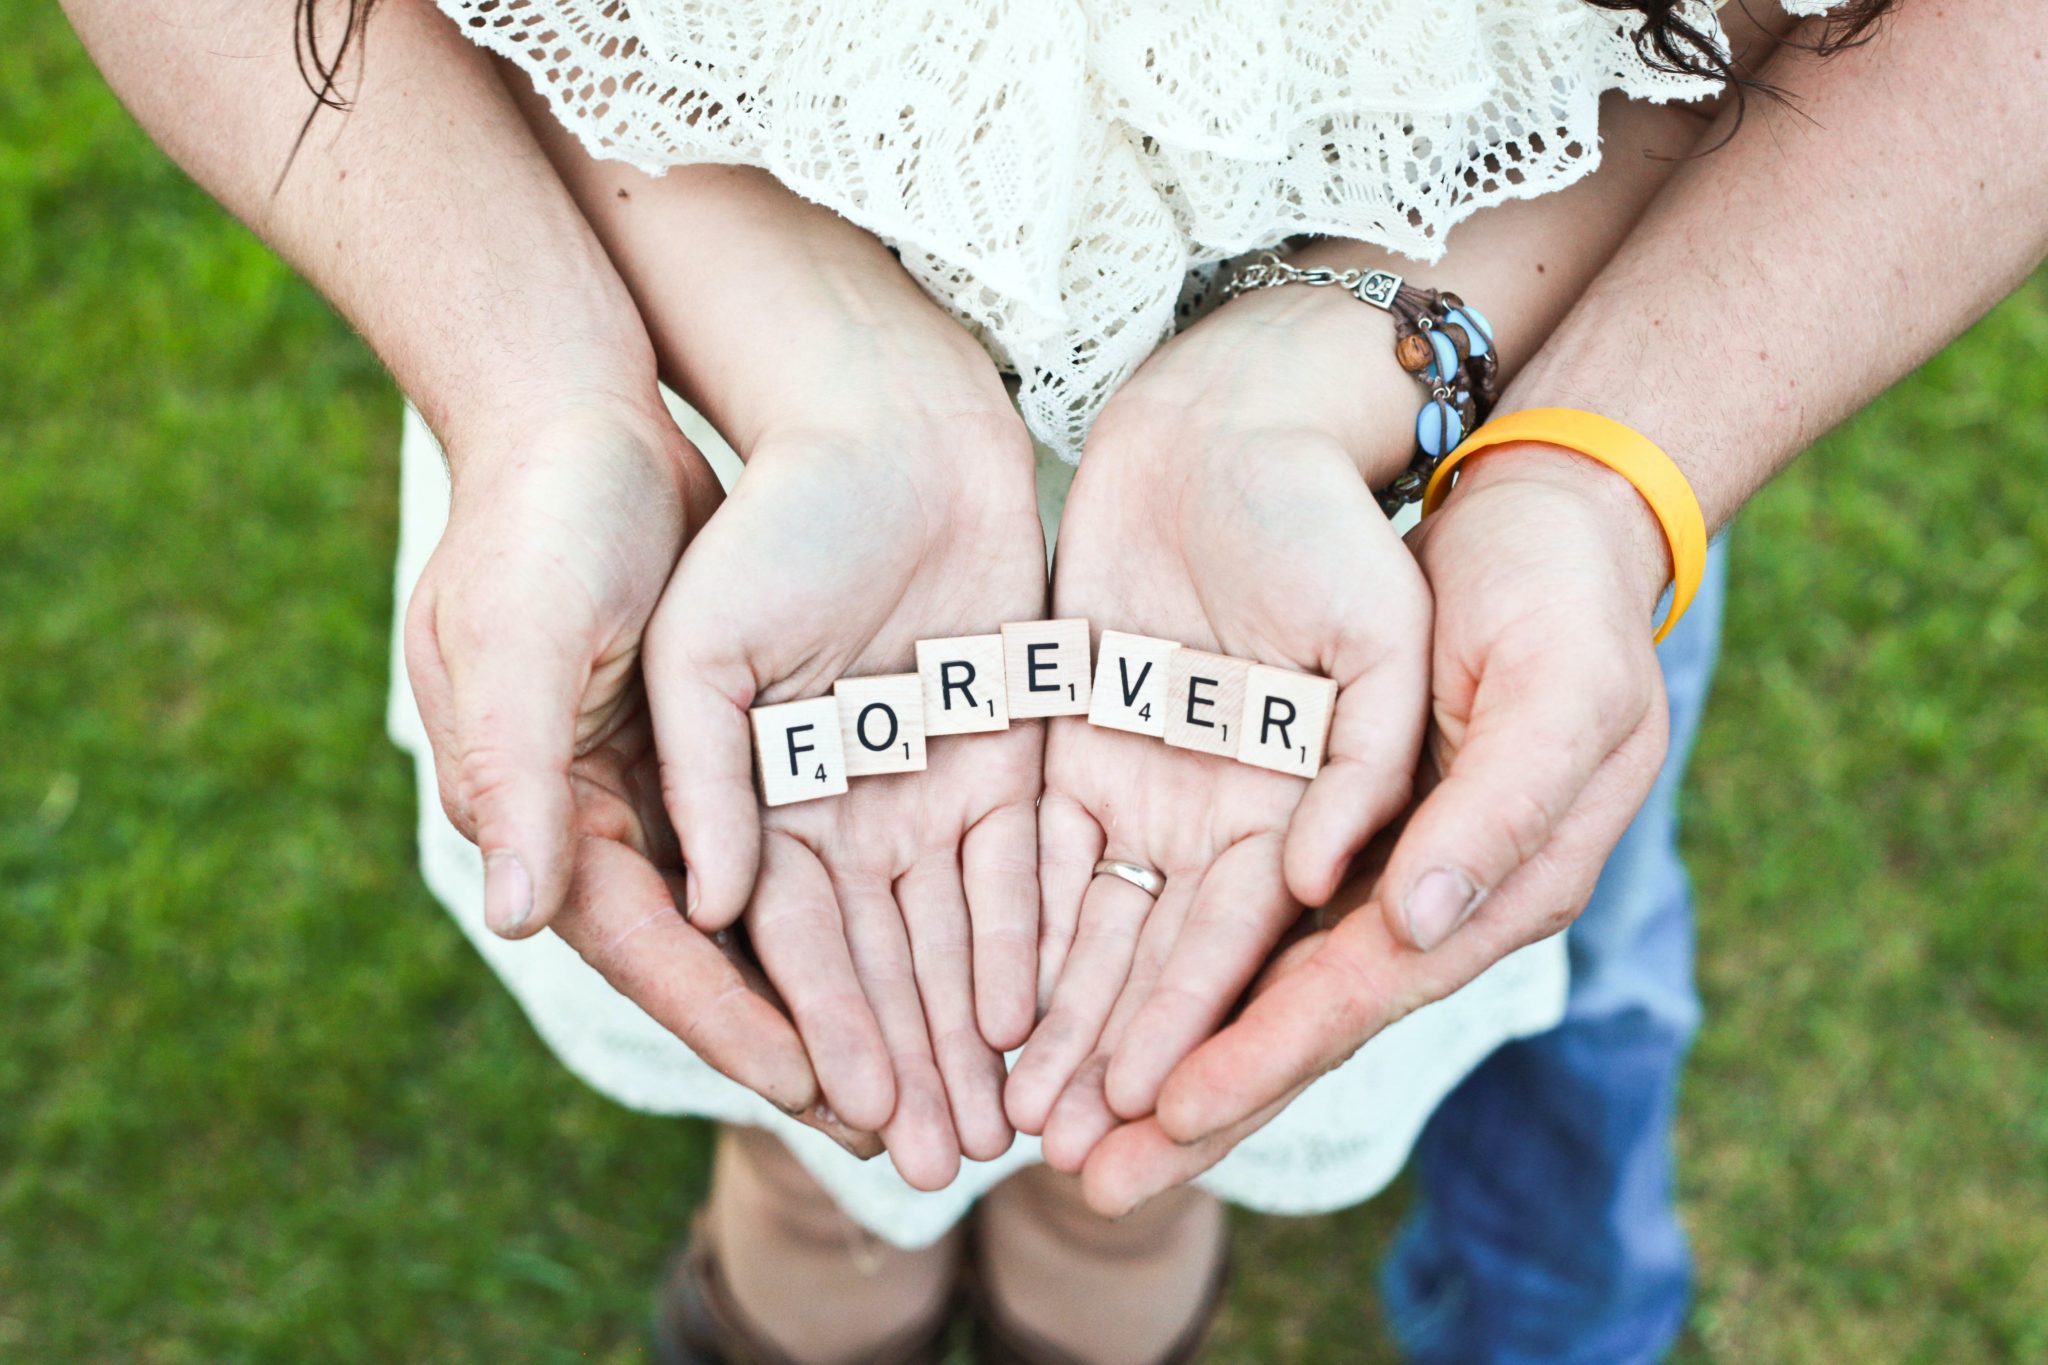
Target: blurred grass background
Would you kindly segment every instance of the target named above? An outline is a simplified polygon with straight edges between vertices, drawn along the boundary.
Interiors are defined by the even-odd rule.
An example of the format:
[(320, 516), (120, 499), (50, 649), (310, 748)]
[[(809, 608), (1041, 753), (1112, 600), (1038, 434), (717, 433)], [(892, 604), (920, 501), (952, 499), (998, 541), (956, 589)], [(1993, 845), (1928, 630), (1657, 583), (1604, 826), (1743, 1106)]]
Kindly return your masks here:
[[(622, 1111), (587, 1091), (552, 1060), (416, 879), (409, 774), (383, 735), (399, 404), (372, 358), (324, 306), (152, 149), (97, 80), (53, 5), (6, 5), (0, 26), (0, 1362), (638, 1360), (646, 1292), (705, 1178), (705, 1130)], [(1729, 645), (1688, 796), (1709, 1017), (1686, 1095), (1682, 1193), (1703, 1265), (1700, 1301), (1681, 1356), (1694, 1361), (2022, 1361), (2048, 1358), (2048, 498), (2048, 274), (1774, 485), (1740, 528)], [(1398, 1209), (1400, 1194), (1331, 1219), (1243, 1221), (1247, 1245), (1215, 1358), (1289, 1363), (1385, 1360), (1369, 1279)]]

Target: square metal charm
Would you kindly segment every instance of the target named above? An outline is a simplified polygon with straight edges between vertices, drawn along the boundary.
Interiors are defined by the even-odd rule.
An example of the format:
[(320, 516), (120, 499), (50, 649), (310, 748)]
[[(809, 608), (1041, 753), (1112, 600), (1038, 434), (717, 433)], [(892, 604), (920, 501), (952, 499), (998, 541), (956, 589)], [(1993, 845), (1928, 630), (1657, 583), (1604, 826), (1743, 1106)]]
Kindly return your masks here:
[(1383, 309), (1390, 309), (1393, 301), (1403, 282), (1402, 276), (1381, 270), (1373, 270), (1366, 274), (1353, 290), (1355, 296), (1364, 302)]

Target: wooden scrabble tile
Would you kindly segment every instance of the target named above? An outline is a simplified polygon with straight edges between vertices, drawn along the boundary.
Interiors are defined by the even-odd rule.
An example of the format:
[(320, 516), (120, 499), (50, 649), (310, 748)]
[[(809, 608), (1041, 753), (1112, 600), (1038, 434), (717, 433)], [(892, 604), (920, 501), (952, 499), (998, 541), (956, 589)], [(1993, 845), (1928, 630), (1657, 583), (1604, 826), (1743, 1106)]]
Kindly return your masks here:
[(924, 700), (926, 737), (1005, 730), (1010, 725), (1005, 677), (1003, 640), (1000, 633), (917, 641), (915, 647)]
[(1252, 666), (1248, 661), (1183, 647), (1168, 656), (1167, 669), (1165, 742), (1170, 746), (1236, 758), (1242, 741), (1242, 718), (1247, 674)]
[(923, 690), (919, 676), (914, 673), (839, 679), (834, 685), (847, 773), (849, 778), (926, 769)]
[(1306, 778), (1315, 778), (1323, 762), (1338, 689), (1335, 680), (1259, 663), (1248, 669), (1241, 725), (1243, 742), (1237, 756), (1242, 762)]
[(843, 793), (848, 790), (846, 766), (842, 748), (838, 702), (827, 696), (758, 707), (749, 711), (753, 731), (757, 774), (764, 805), (777, 806)]
[(1169, 656), (1181, 647), (1175, 642), (1105, 629), (1101, 636), (1087, 719), (1093, 725), (1163, 738), (1167, 719), (1166, 695)]
[(1001, 627), (1009, 714), (1013, 719), (1086, 714), (1090, 707), (1090, 627), (1086, 618), (1005, 624)]

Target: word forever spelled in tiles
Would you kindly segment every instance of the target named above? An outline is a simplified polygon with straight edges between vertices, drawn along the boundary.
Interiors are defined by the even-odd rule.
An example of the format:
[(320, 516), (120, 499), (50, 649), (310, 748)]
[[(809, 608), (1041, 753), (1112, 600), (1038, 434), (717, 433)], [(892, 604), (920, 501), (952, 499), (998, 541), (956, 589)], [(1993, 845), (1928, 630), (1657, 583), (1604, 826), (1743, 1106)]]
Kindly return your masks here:
[(1333, 717), (1338, 684), (1332, 679), (1262, 664), (1252, 664), (1247, 671), (1241, 723), (1243, 742), (1236, 756), (1243, 762), (1305, 778), (1315, 778), (1322, 764)]
[(927, 765), (922, 684), (918, 673), (840, 679), (834, 684), (846, 769), (849, 778), (924, 770)]
[(1236, 759), (1243, 745), (1243, 711), (1247, 676), (1252, 665), (1247, 661), (1181, 646), (1168, 656), (1167, 667), (1165, 743), (1172, 746)]
[(763, 804), (778, 806), (846, 792), (848, 774), (842, 744), (839, 704), (829, 696), (756, 707), (749, 712)]
[(941, 736), (1007, 730), (1010, 717), (1006, 684), (1004, 643), (1000, 633), (917, 641), (915, 649), (925, 711), (926, 736)]
[(1001, 626), (1009, 715), (1014, 719), (1088, 714), (1090, 709), (1091, 681), (1089, 664), (1090, 626), (1085, 618), (1008, 624)]
[(1168, 658), (1181, 647), (1176, 642), (1106, 629), (1101, 636), (1087, 720), (1093, 725), (1162, 738), (1166, 731)]
[(1338, 688), (1332, 679), (1186, 647), (1170, 640), (1105, 630), (1092, 662), (1088, 620), (1065, 619), (1004, 624), (999, 633), (916, 641), (917, 672), (838, 679), (830, 696), (760, 706), (749, 712), (762, 799), (770, 807), (845, 793), (850, 778), (926, 770), (928, 739), (1007, 730), (1013, 719), (1083, 716), (1093, 725), (1159, 738), (1175, 747), (1219, 756), (1303, 778), (1314, 778), (1324, 762)]

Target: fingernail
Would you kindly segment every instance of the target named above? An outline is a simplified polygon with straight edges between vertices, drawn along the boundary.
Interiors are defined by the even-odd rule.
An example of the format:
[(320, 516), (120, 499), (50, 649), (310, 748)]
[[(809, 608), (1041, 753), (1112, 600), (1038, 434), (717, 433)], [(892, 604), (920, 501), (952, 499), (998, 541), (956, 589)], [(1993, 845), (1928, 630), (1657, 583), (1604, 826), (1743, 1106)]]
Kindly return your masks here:
[(485, 916), (488, 927), (503, 937), (517, 932), (530, 916), (533, 908), (533, 884), (521, 858), (509, 851), (501, 850), (492, 853), (485, 859)]
[(1412, 940), (1423, 950), (1433, 950), (1469, 918), (1483, 900), (1483, 895), (1464, 873), (1449, 869), (1435, 869), (1424, 875), (1411, 890), (1404, 908)]
[(685, 866), (685, 902), (684, 911), (686, 919), (693, 925), (697, 923), (701, 897), (698, 879), (694, 871), (686, 861)]

